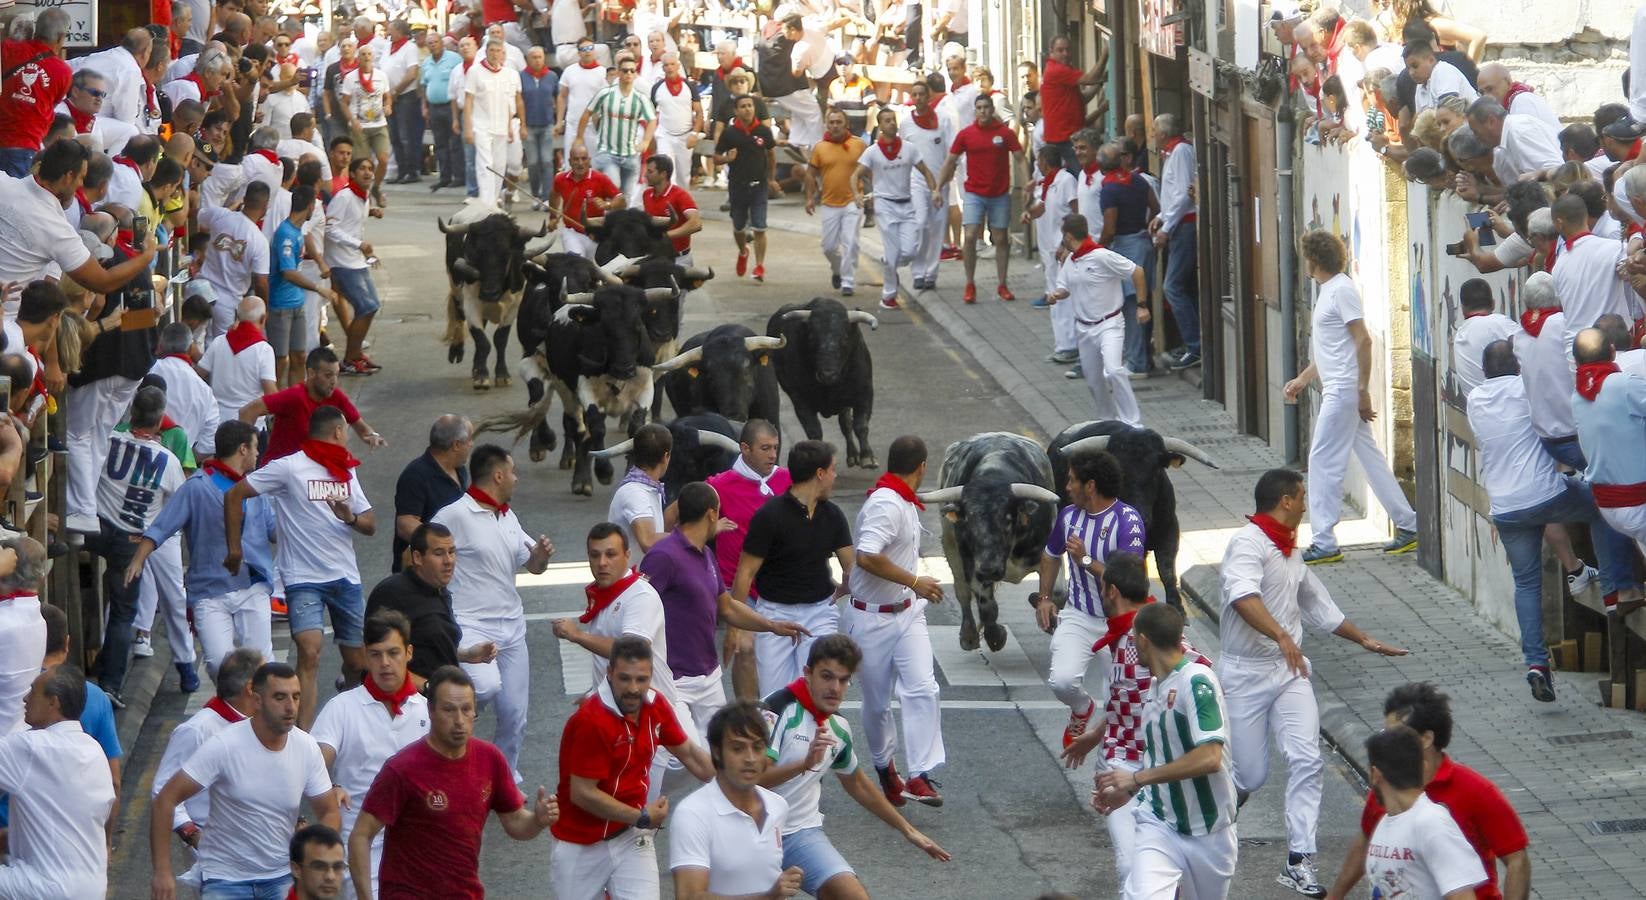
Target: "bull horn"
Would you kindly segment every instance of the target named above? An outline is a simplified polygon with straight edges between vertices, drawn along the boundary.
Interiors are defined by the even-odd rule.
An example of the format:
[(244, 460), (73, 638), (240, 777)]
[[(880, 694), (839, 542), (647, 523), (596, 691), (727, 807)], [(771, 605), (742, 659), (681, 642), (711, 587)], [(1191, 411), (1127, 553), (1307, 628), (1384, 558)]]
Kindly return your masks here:
[(1026, 483), (1014, 482), (1011, 486), (1013, 496), (1020, 499), (1037, 500), (1056, 504), (1060, 501), (1056, 493), (1040, 485)]
[(686, 367), (699, 364), (702, 357), (702, 347), (697, 347), (683, 352), (667, 360), (661, 362), (651, 367), (654, 378), (658, 375)]
[(1180, 454), (1186, 457), (1194, 459), (1206, 466), (1215, 469), (1219, 468), (1218, 464), (1206, 453), (1191, 443), (1175, 437), (1164, 437), (1164, 441), (1167, 451)]
[(660, 287), (645, 289), (645, 299), (650, 302), (665, 300), (675, 297), (678, 293), (675, 288)]
[(760, 350), (778, 350), (786, 347), (786, 336), (775, 337), (757, 336), (745, 337), (744, 343), (746, 351), (753, 352)]
[(614, 257), (602, 266), (597, 266), (597, 270), (601, 278), (613, 285), (620, 285), (624, 282), (618, 273), (636, 260), (620, 255)]
[(1076, 440), (1062, 447), (1060, 452), (1067, 458), (1079, 453), (1106, 450), (1111, 439), (1111, 435), (1098, 435)]
[(673, 224), (674, 220), (671, 216), (652, 216), (651, 220), (654, 225), (665, 226), (669, 226)]
[(689, 280), (698, 281), (712, 280), (715, 276), (712, 267), (706, 268), (692, 267), (684, 270), (684, 277)]
[(437, 217), (437, 225), (442, 234), (454, 234), (459, 235), (466, 234), (470, 226), (470, 223), (465, 223), (459, 224), (455, 223), (449, 224)]
[(812, 310), (798, 309), (784, 314), (783, 321), (791, 321), (806, 322), (812, 316)]
[(599, 450), (593, 451), (589, 454), (594, 458), (601, 459), (605, 459), (627, 454), (631, 451), (634, 443), (633, 439), (628, 439), (616, 445)]
[(615, 270), (615, 274), (621, 278), (629, 278), (636, 277), (640, 271), (640, 265), (636, 262)]
[(712, 446), (730, 452), (740, 452), (740, 447), (737, 441), (723, 434), (698, 428), (697, 432), (700, 445)]
[(533, 259), (550, 251), (555, 245), (558, 240), (558, 233), (546, 236), (538, 236), (528, 241), (525, 247), (524, 256), (528, 260)]
[(917, 497), (924, 502), (931, 503), (953, 503), (958, 501), (962, 498), (964, 485), (957, 485), (936, 490), (917, 493)]
[(575, 304), (592, 304), (595, 296), (593, 292), (578, 292), (563, 295), (563, 302), (568, 305)]
[(585, 226), (589, 228), (599, 228), (604, 226), (604, 216), (584, 218)]
[(855, 309), (848, 311), (848, 322), (855, 324), (866, 324), (873, 330), (877, 330), (878, 326), (878, 319), (870, 313)]
[(471, 280), (478, 280), (480, 276), (477, 269), (463, 257), (458, 257), (453, 261), (452, 268), (455, 273)]

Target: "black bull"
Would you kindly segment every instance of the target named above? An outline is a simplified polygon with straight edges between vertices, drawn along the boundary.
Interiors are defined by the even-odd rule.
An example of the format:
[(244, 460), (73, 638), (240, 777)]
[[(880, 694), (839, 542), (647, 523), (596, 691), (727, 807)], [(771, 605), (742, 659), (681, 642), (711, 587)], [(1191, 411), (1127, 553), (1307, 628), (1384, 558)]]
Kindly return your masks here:
[(694, 335), (685, 341), (673, 369), (660, 380), (678, 417), (704, 412), (716, 413), (740, 422), (755, 418), (776, 422), (779, 410), (778, 386), (771, 359), (773, 352), (784, 348), (784, 338), (758, 335), (743, 325), (728, 324)]
[(1136, 509), (1145, 522), (1147, 550), (1153, 555), (1156, 570), (1169, 604), (1183, 610), (1175, 563), (1182, 535), (1175, 505), (1175, 489), (1166, 470), (1178, 467), (1191, 458), (1213, 469), (1218, 466), (1206, 453), (1188, 442), (1116, 421), (1088, 421), (1069, 426), (1053, 439), (1048, 454), (1061, 503), (1069, 503), (1064, 484), (1069, 458), (1080, 452), (1106, 450), (1118, 460), (1123, 476), (1119, 499)]
[[(738, 438), (741, 428), (723, 416), (711, 413), (678, 417), (667, 424), (672, 440), (669, 464), (662, 478), (665, 505), (674, 502), (685, 485), (700, 481), (731, 468), (740, 453)], [(631, 453), (633, 443), (631, 439), (593, 453), (596, 458), (610, 458)]]
[(768, 320), (767, 335), (786, 339), (786, 346), (774, 354), (778, 382), (789, 398), (808, 440), (822, 439), (820, 416), (837, 416), (845, 445), (846, 465), (877, 469), (878, 463), (867, 438), (874, 397), (872, 357), (857, 324), (878, 328), (878, 321), (871, 313), (847, 308), (835, 299), (819, 297), (804, 305), (786, 305), (779, 308)]
[[(460, 363), (464, 353), (463, 325), (476, 344), (471, 375), (477, 391), (491, 387), (486, 365), (494, 342), (498, 350), (495, 368), (495, 384), (503, 387), (511, 381), (504, 350), (517, 315), (526, 283), (524, 266), (527, 259), (546, 251), (554, 239), (545, 239), (547, 225), (535, 232), (520, 227), (510, 215), (498, 211), (477, 219), (465, 209), (450, 223), (437, 218), (437, 225), (446, 238), (446, 266), (450, 285), (447, 333), (448, 362)], [(492, 342), (487, 339), (484, 328), (488, 323), (496, 326)]]

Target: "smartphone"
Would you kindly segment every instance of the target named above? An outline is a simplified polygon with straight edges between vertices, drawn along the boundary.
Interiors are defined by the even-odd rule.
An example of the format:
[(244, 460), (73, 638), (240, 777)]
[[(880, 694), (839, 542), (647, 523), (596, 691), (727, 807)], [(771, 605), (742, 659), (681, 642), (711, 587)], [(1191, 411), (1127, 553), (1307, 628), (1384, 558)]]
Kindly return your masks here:
[(1464, 214), (1469, 227), (1477, 231), (1480, 246), (1496, 245), (1497, 239), (1495, 232), (1490, 225), (1490, 218), (1488, 212), (1471, 212)]
[(139, 252), (144, 249), (149, 234), (150, 222), (145, 216), (135, 216), (132, 221), (133, 232), (132, 247)]

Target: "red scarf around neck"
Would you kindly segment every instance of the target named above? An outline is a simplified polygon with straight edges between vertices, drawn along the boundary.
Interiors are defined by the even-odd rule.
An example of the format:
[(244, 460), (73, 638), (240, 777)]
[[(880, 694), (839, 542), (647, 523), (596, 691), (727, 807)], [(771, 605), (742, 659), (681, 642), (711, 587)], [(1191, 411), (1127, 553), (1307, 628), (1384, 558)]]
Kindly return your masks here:
[(600, 68), (600, 64), (598, 60), (585, 63), (580, 61), (580, 67), (584, 69), (593, 69)]
[(497, 517), (505, 515), (511, 510), (507, 503), (500, 503), (485, 491), (477, 486), (471, 484), (466, 490), (466, 494), (473, 499), (483, 507), (494, 511)]
[(969, 77), (964, 77), (960, 79), (952, 81), (949, 93), (953, 93), (966, 86), (972, 84), (972, 79)]
[(1489, 310), (1469, 311), (1464, 311), (1464, 320), (1491, 315), (1493, 311)]
[(347, 183), (347, 188), (363, 201), (367, 199), (367, 189), (358, 184), (351, 176)]
[(730, 67), (717, 67), (716, 71), (718, 75), (723, 81), (733, 70), (746, 67), (740, 57), (735, 57)]
[(1183, 137), (1179, 136), (1167, 140), (1163, 146), (1160, 152), (1163, 159), (1170, 155), (1177, 146), (1188, 143)]
[(1042, 202), (1046, 201), (1050, 189), (1054, 184), (1059, 173), (1064, 170), (1058, 169), (1054, 169), (1042, 178), (1040, 183), (1041, 187), (1040, 196)]
[(368, 95), (374, 93), (373, 80), (373, 73), (357, 69), (358, 83)]
[(189, 354), (185, 353), (173, 353), (169, 354), (165, 354), (163, 358), (177, 359), (192, 367), (193, 361)]
[(734, 118), (732, 121), (732, 125), (747, 134), (752, 134), (760, 124), (759, 119), (752, 119), (748, 124), (744, 124), (741, 120)]
[[(1092, 645), (1093, 653), (1116, 646), (1121, 639), (1132, 630), (1132, 625), (1139, 610), (1133, 610), (1111, 617), (1106, 620), (1106, 630), (1104, 635)], [(1155, 598), (1150, 596), (1144, 601), (1144, 605), (1155, 602)]]
[(1113, 171), (1104, 173), (1102, 181), (1103, 184), (1116, 184), (1122, 186), (1128, 186), (1132, 183), (1133, 177), (1133, 172), (1123, 166)]
[(379, 688), (374, 678), (369, 676), (362, 680), (367, 692), (373, 699), (386, 705), (392, 719), (400, 715), (405, 701), (416, 693), (416, 689), (410, 677), (403, 677), (400, 687), (392, 693), (386, 692)]
[(251, 155), (257, 156), (262, 158), (272, 165), (277, 166), (281, 165), (279, 157), (273, 150), (268, 149), (252, 150)]
[(201, 77), (196, 73), (191, 72), (179, 80), (191, 82), (196, 86), (202, 103), (209, 101), (217, 95), (218, 91), (211, 91), (206, 88)]
[(349, 452), (346, 446), (312, 439), (304, 439), (300, 445), (302, 452), (336, 478), (347, 481), (351, 476), (352, 470), (361, 463)]
[(396, 40), (391, 40), (390, 47), (391, 54), (399, 51), (405, 44), (409, 42), (410, 38), (404, 38)]
[(238, 472), (214, 456), (203, 461), (201, 468), (209, 472), (220, 474), (234, 483), (240, 482), (244, 477), (243, 473)]
[(71, 104), (66, 104), (69, 114), (78, 134), (88, 134), (92, 132), (96, 117), (95, 113), (83, 112)]
[(902, 142), (901, 138), (894, 138), (889, 142), (883, 139), (877, 140), (877, 144), (885, 158), (889, 161), (895, 161), (899, 155), (902, 147)]
[(1591, 402), (1595, 401), (1607, 377), (1620, 371), (1619, 367), (1614, 361), (1587, 363), (1578, 365), (1576, 370), (1575, 385), (1576, 391), (1585, 399)]
[(85, 195), (83, 188), (78, 188), (75, 193), (75, 197), (77, 205), (82, 215), (91, 213), (93, 211), (92, 206), (89, 200)]
[(233, 354), (238, 354), (244, 350), (261, 342), (265, 341), (265, 336), (257, 324), (253, 322), (242, 321), (235, 324), (225, 335)]
[(1246, 518), (1258, 527), (1274, 544), (1284, 557), (1290, 557), (1296, 546), (1296, 529), (1287, 527), (1266, 513), (1260, 513)]
[(340, 79), (357, 70), (359, 65), (357, 61), (352, 62), (339, 60), (339, 79)]
[(502, 71), (502, 66), (495, 66), (488, 60), (482, 60), (481, 63), (486, 70), (495, 74)]
[(1571, 251), (1576, 242), (1585, 237), (1593, 235), (1590, 231), (1585, 230), (1577, 234), (1570, 238), (1564, 239), (1564, 246), (1567, 251)]
[(1547, 319), (1563, 311), (1559, 306), (1527, 309), (1520, 314), (1520, 322), (1524, 330), (1534, 338), (1538, 337)]
[(228, 702), (219, 697), (214, 697), (205, 703), (205, 708), (213, 711), (227, 722), (233, 724), (249, 718), (232, 707)]
[(111, 160), (116, 164), (127, 167), (141, 178), (142, 176), (140, 166), (128, 157), (121, 155), (117, 155)]
[(676, 78), (664, 77), (664, 84), (671, 96), (679, 96), (684, 86), (684, 78)]
[(549, 71), (547, 65), (540, 69), (535, 69), (529, 66), (528, 65), (526, 71), (535, 78), (541, 79), (547, 75)]
[(1082, 171), (1084, 175), (1084, 183), (1088, 186), (1092, 184), (1094, 178), (1099, 172), (1100, 168), (1099, 163), (1094, 161), (1083, 166)]
[(591, 622), (624, 592), (641, 577), (638, 570), (631, 568), (627, 574), (608, 587), (602, 588), (595, 582), (584, 587), (588, 605), (586, 609), (579, 617), (580, 622), (586, 624)]
[(928, 130), (934, 130), (938, 128), (938, 122), (936, 114), (934, 110), (928, 110), (923, 113), (917, 105), (911, 112), (911, 119), (918, 127)]
[(1072, 254), (1072, 258), (1079, 259), (1096, 250), (1102, 248), (1102, 245), (1094, 241), (1088, 236), (1083, 242)]
[(1530, 94), (1534, 93), (1534, 89), (1529, 85), (1518, 81), (1512, 83), (1508, 89), (1503, 99), (1502, 104), (1505, 110), (1510, 109), (1514, 100), (1521, 94)]
[(849, 130), (837, 138), (825, 133), (824, 137), (824, 141), (844, 145), (850, 139), (851, 135)]
[(819, 728), (823, 728), (830, 716), (819, 711), (803, 676), (788, 684), (788, 689), (795, 698), (812, 717)]
[(891, 490), (904, 500), (923, 510), (925, 507), (914, 491), (904, 480), (889, 472), (882, 474), (874, 485), (866, 494), (871, 495), (880, 488), (887, 488)]

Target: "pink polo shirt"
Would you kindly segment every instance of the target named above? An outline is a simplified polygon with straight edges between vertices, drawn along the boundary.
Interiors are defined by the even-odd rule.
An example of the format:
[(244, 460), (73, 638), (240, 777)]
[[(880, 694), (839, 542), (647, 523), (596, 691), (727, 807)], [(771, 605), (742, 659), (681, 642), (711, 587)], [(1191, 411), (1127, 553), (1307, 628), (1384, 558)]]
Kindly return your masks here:
[[(721, 576), (728, 591), (732, 588), (748, 527), (755, 513), (770, 497), (761, 493), (758, 482), (753, 481), (732, 470), (726, 470), (707, 479), (707, 483), (717, 491), (721, 502), (720, 516), (733, 520), (739, 527), (735, 530), (719, 534), (715, 539), (715, 548)], [(792, 480), (786, 468), (778, 466), (766, 483), (775, 496), (781, 496), (791, 486)], [(751, 598), (758, 595), (751, 586)]]

